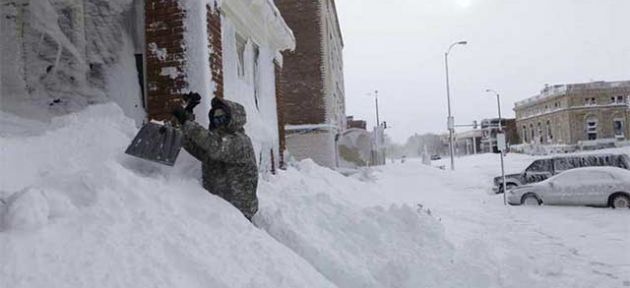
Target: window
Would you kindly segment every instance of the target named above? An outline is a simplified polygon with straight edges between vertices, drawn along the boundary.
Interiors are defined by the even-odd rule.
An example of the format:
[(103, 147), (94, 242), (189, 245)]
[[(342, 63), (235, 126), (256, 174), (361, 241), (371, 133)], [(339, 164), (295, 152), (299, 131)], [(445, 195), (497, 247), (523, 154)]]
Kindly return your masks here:
[(557, 102), (554, 104), (555, 108), (558, 108), (559, 107), (559, 103)]
[(253, 45), (253, 58), (254, 56), (253, 65), (253, 77), (254, 97), (255, 105), (258, 110), (261, 108), (259, 108), (260, 86), (260, 73), (259, 69), (260, 55), (260, 50), (258, 45), (254, 44)]
[(523, 138), (523, 142), (526, 143), (528, 142), (527, 135), (527, 126), (525, 125), (523, 125), (522, 130), (523, 128), (522, 132)]
[(616, 99), (616, 103), (619, 104), (623, 104), (625, 103), (624, 98), (623, 96), (617, 96)]
[(585, 98), (585, 106), (595, 105), (597, 104), (596, 102), (596, 98), (592, 97), (590, 98)]
[(624, 139), (625, 137), (624, 128), (624, 124), (623, 119), (618, 118), (613, 120), (613, 129), (615, 137), (615, 138), (620, 139)]
[(587, 139), (590, 140), (596, 140), (597, 138), (597, 130), (598, 122), (596, 118), (592, 117), (591, 117), (586, 120), (586, 127)]
[(543, 159), (541, 160), (537, 160), (532, 163), (526, 170), (528, 172), (550, 172), (552, 167), (552, 163), (551, 159)]
[(245, 55), (246, 41), (244, 37), (237, 33), (235, 35), (237, 58), (238, 58), (237, 65), (237, 71), (238, 75), (240, 78), (244, 78), (245, 74), (245, 60), (244, 62)]
[(547, 142), (551, 143), (553, 139), (553, 136), (551, 127), (550, 120), (547, 120), (546, 124), (547, 128)]
[(530, 124), (530, 132), (531, 138), (530, 136), (530, 141), (534, 141), (535, 137), (535, 133), (533, 124)]
[(537, 124), (537, 128), (538, 138), (539, 136), (538, 140), (538, 143), (543, 143), (543, 133), (542, 129), (541, 122), (538, 122)]

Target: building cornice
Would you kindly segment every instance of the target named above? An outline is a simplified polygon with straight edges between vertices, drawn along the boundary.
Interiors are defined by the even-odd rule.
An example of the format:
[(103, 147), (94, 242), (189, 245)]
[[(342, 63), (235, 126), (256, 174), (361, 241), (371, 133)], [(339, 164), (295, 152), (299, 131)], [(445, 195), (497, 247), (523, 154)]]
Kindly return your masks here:
[(544, 116), (548, 116), (554, 114), (569, 111), (584, 110), (588, 110), (596, 108), (626, 108), (626, 111), (630, 111), (630, 107), (626, 104), (606, 104), (604, 105), (595, 105), (575, 106), (566, 108), (554, 109), (554, 110), (542, 113), (515, 119), (518, 121), (523, 121), (532, 119)]
[(539, 95), (533, 96), (520, 101), (515, 102), (515, 106), (513, 110), (523, 109), (534, 106), (541, 103), (564, 96), (570, 95), (578, 91), (607, 89), (624, 88), (630, 89), (630, 81), (614, 81), (610, 82), (600, 81), (595, 82), (581, 83), (572, 84), (546, 86)]

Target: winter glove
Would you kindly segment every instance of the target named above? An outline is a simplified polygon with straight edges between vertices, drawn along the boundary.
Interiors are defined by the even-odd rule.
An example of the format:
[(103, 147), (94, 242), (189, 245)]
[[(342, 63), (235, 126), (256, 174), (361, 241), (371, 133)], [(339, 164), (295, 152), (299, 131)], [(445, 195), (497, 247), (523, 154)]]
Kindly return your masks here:
[(194, 92), (187, 93), (189, 94), (184, 95), (184, 99), (187, 103), (185, 110), (190, 113), (193, 113), (193, 110), (199, 103), (200, 105), (201, 97), (198, 93)]
[(184, 108), (180, 107), (177, 107), (176, 109), (172, 111), (172, 115), (176, 118), (181, 125), (184, 125), (187, 121), (191, 119), (191, 113), (187, 112)]

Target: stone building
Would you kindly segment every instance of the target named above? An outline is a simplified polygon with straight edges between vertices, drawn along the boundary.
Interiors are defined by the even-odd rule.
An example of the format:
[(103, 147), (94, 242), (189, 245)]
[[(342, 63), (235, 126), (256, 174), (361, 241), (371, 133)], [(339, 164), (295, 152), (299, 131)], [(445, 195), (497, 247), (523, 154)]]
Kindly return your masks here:
[(296, 49), (292, 52), (285, 52), (281, 81), (281, 89), (283, 93), (281, 108), (283, 114), (287, 151), (298, 160), (310, 158), (320, 165), (336, 168), (339, 164), (336, 140), (346, 126), (344, 85), (342, 52), (343, 42), (334, 0), (276, 0), (275, 2), (287, 23), (296, 36)]
[(582, 146), (605, 144), (612, 145), (617, 141), (626, 140), (630, 132), (628, 125), (629, 115), (628, 100), (630, 96), (630, 81), (606, 82), (601, 81), (588, 83), (546, 86), (539, 95), (515, 103), (516, 123), (523, 144)]

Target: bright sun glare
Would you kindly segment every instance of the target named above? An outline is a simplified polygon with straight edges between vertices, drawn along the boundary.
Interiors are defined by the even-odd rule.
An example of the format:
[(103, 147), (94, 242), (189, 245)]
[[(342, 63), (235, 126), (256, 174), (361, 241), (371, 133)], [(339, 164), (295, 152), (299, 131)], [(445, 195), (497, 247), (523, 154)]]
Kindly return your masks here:
[(472, 0), (456, 0), (456, 2), (459, 6), (463, 8), (467, 8), (472, 5)]

